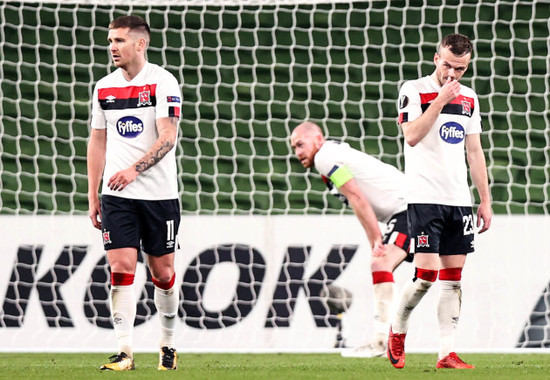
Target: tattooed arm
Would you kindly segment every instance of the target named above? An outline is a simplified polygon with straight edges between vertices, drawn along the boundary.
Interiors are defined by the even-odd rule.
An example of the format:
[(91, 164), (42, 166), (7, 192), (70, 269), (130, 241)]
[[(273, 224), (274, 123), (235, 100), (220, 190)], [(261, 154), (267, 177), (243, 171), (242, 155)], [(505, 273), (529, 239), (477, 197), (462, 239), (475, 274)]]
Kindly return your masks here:
[(174, 147), (176, 140), (179, 119), (174, 117), (158, 118), (156, 122), (159, 135), (157, 140), (145, 155), (130, 167), (114, 174), (108, 181), (108, 185), (111, 190), (116, 190), (121, 191), (129, 184), (135, 180), (139, 174), (145, 171), (155, 165)]

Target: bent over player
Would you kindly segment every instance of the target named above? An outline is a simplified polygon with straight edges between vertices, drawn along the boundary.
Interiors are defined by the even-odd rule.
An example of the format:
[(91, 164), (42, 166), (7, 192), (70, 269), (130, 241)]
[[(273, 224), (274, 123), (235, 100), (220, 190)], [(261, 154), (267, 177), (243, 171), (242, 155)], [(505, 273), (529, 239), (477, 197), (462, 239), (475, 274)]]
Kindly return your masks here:
[[(414, 254), (415, 273), (413, 279), (405, 285), (391, 328), (388, 345), (388, 357), (394, 367), (401, 368), (405, 365), (404, 343), (410, 314), (438, 277), (440, 281), (440, 292), (438, 304), (439, 338), (439, 351), (437, 368), (475, 368), (460, 359), (454, 351), (454, 338), (460, 315), (461, 299), (461, 275), (467, 254), (472, 253), (476, 224), (481, 234), (490, 227), (492, 216), (485, 158), (480, 142), (481, 122), (478, 98), (474, 91), (459, 82), (469, 65), (473, 45), (467, 37), (459, 34), (450, 34), (442, 39), (434, 56), (435, 70), (431, 75), (404, 83), (399, 94), (399, 120), (405, 139), (405, 174), (407, 179), (408, 223), (411, 240), (411, 250)], [(477, 222), (474, 221), (464, 151), (465, 149), (472, 178), (480, 197), (480, 202), (477, 212)]]
[[(393, 271), (403, 260), (412, 261), (408, 254), (409, 239), (407, 234), (406, 207), (403, 191), (404, 174), (395, 168), (349, 146), (349, 144), (326, 140), (319, 126), (307, 121), (295, 127), (291, 135), (291, 144), (297, 157), (305, 168), (314, 167), (318, 170), (330, 189), (339, 193), (345, 202), (351, 206), (365, 231), (372, 248), (371, 270), (374, 287), (375, 338), (372, 343), (342, 352), (342, 356), (355, 357), (370, 357), (381, 356), (386, 353), (386, 345), (395, 289)], [(383, 237), (378, 222), (387, 223), (387, 230)]]
[[(109, 26), (108, 38), (110, 53), (116, 70), (97, 82), (94, 90), (91, 123), (91, 134), (87, 152), (89, 216), (94, 226), (102, 231), (103, 242), (111, 270), (110, 307), (118, 351), (101, 369), (120, 371), (134, 369), (132, 335), (136, 311), (136, 298), (133, 284), (139, 250), (143, 250), (147, 256), (147, 263), (155, 287), (154, 302), (160, 316), (160, 351), (159, 370), (177, 369), (177, 355), (174, 345), (174, 329), (179, 299), (175, 281), (174, 259), (180, 218), (180, 211), (175, 153), (181, 105), (181, 92), (176, 78), (160, 67), (147, 61), (146, 54), (150, 39), (150, 28), (144, 20), (135, 16), (124, 16), (115, 19)], [(101, 202), (97, 193), (102, 179)]]

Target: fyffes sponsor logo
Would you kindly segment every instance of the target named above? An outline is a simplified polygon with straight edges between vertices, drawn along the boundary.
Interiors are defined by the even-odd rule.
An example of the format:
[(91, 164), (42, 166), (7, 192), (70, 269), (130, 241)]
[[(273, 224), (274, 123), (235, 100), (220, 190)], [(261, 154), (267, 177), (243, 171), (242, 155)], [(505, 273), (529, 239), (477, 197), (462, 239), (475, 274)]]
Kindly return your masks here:
[(463, 127), (459, 124), (455, 122), (449, 122), (442, 125), (440, 129), (439, 134), (442, 140), (448, 143), (453, 144), (457, 144), (463, 141), (465, 137), (465, 132)]
[(143, 122), (139, 119), (135, 117), (131, 116), (127, 116), (122, 118), (117, 121), (116, 127), (119, 134), (124, 137), (129, 138), (134, 138), (138, 136), (143, 130)]

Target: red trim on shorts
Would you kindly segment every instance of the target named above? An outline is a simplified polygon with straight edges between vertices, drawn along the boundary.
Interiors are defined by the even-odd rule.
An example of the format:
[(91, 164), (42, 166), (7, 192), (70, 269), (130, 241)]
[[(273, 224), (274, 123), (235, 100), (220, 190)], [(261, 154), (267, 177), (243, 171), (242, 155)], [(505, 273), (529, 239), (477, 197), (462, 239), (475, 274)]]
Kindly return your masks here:
[(435, 282), (435, 279), (436, 281), (438, 275), (438, 271), (431, 270), (419, 268), (415, 268), (415, 277), (418, 278), (431, 282)]
[(124, 273), (117, 273), (113, 272), (112, 274), (111, 272), (111, 284), (114, 285), (121, 285), (125, 286), (133, 284), (135, 275), (134, 274)]
[(444, 268), (446, 269), (441, 269), (439, 273), (439, 279), (441, 280), (454, 281), (459, 281), (461, 280), (461, 276), (462, 268)]
[(394, 244), (400, 248), (403, 248), (407, 240), (408, 235), (403, 233), (399, 232)]
[(175, 273), (174, 273), (170, 281), (166, 282), (161, 282), (152, 277), (152, 280), (153, 284), (157, 287), (164, 290), (168, 290), (172, 288), (175, 282)]
[(390, 282), (394, 282), (394, 278), (392, 273), (391, 272), (383, 271), (373, 271), (372, 274), (373, 284), (383, 283)]

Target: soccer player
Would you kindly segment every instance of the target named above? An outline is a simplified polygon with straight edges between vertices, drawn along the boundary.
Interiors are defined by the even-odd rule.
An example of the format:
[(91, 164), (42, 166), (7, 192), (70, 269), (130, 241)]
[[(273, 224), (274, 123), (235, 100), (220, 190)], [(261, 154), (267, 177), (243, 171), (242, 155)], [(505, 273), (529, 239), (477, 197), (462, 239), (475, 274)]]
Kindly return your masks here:
[[(346, 143), (326, 140), (320, 127), (312, 122), (306, 121), (297, 126), (291, 134), (291, 144), (297, 157), (305, 168), (314, 167), (319, 171), (330, 190), (347, 204), (351, 206), (365, 231), (372, 248), (371, 268), (374, 294), (375, 334), (374, 340), (366, 345), (341, 352), (344, 357), (369, 357), (383, 356), (386, 352), (386, 346), (395, 290), (393, 271), (404, 260), (411, 262), (413, 257), (408, 255), (409, 238), (407, 234), (406, 207), (403, 191), (404, 174), (395, 168), (351, 147)], [(386, 223), (387, 229), (383, 237), (378, 222)]]
[[(411, 238), (410, 248), (414, 255), (415, 274), (412, 280), (405, 285), (390, 330), (388, 346), (388, 357), (394, 367), (401, 368), (405, 365), (404, 343), (410, 314), (439, 276), (440, 290), (438, 305), (438, 315), (440, 340), (437, 368), (475, 368), (460, 359), (454, 351), (454, 338), (459, 319), (461, 303), (461, 275), (467, 254), (474, 252), (474, 234), (477, 226), (480, 234), (490, 228), (492, 213), (485, 158), (480, 141), (481, 122), (478, 98), (475, 92), (459, 82), (469, 65), (473, 46), (467, 36), (452, 33), (442, 39), (434, 56), (435, 71), (431, 75), (404, 83), (400, 91), (398, 105), (399, 121), (405, 138), (405, 174), (407, 179), (408, 225)], [(480, 202), (477, 212), (477, 221), (474, 221), (464, 150), (470, 168), (471, 176), (479, 194)]]
[[(111, 21), (108, 32), (109, 50), (116, 70), (97, 82), (93, 95), (91, 130), (87, 155), (89, 216), (94, 226), (102, 231), (103, 241), (111, 271), (110, 305), (118, 351), (101, 369), (120, 371), (134, 369), (132, 342), (133, 329), (136, 312), (136, 298), (133, 283), (140, 248), (147, 254), (147, 263), (155, 286), (154, 302), (160, 316), (160, 357), (159, 370), (177, 369), (177, 355), (174, 345), (174, 330), (179, 299), (179, 293), (175, 285), (174, 257), (180, 220), (180, 211), (175, 153), (181, 105), (181, 90), (175, 77), (162, 68), (147, 61), (146, 53), (150, 40), (150, 28), (144, 20), (135, 16), (123, 16)], [(97, 193), (102, 179), (101, 202)]]

